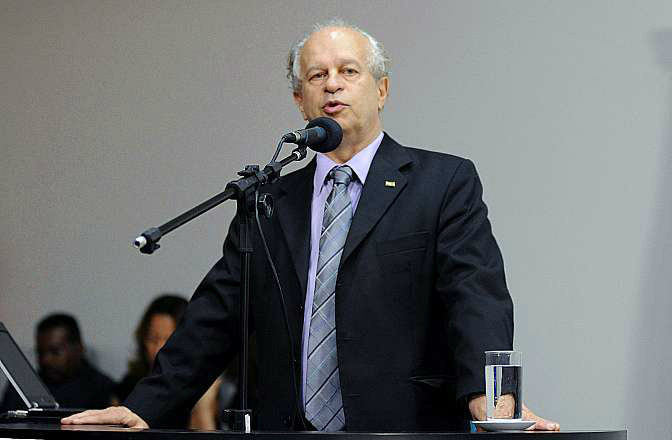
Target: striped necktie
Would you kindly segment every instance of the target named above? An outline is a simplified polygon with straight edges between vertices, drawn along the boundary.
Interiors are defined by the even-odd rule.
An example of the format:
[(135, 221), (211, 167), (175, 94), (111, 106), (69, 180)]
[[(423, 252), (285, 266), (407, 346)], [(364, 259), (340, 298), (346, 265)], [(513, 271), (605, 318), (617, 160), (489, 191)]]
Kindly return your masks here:
[(333, 188), (327, 199), (325, 206), (322, 231), (319, 244), (319, 254), (309, 334), (306, 394), (306, 419), (318, 429), (324, 431), (338, 431), (344, 428), (345, 422), (340, 385), (337, 355), (335, 316), (335, 290), (340, 260), (352, 219), (352, 207), (348, 187), (352, 179), (353, 171), (349, 166), (337, 166), (330, 171), (328, 178), (333, 179)]

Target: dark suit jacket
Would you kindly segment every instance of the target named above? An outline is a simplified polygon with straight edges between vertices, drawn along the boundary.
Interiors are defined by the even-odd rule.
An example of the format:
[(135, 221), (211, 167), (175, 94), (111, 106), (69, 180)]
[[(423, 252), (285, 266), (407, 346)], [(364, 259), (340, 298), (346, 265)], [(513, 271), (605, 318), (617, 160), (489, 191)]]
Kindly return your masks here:
[[(336, 289), (336, 318), (339, 367), (347, 431), (405, 431), (458, 430), (466, 428), (465, 399), (470, 394), (484, 391), (484, 350), (512, 349), (513, 330), (512, 303), (506, 287), (502, 259), (490, 227), (477, 174), (472, 162), (450, 155), (403, 147), (386, 135), (371, 165), (342, 255)], [(180, 411), (190, 408), (239, 348), (239, 226), (234, 219), (224, 244), (223, 255), (199, 286), (178, 329), (158, 356), (153, 376), (140, 383), (125, 404), (153, 426), (168, 426)], [(290, 344), (282, 313), (280, 296), (258, 234), (253, 237), (255, 250), (251, 291), (252, 326), (257, 338), (259, 407), (253, 416), (259, 429), (287, 429), (296, 425)], [(274, 196), (276, 211), (271, 220), (260, 220), (283, 289), (291, 331), (298, 380), (309, 254), (310, 214), (315, 160), (263, 189)]]

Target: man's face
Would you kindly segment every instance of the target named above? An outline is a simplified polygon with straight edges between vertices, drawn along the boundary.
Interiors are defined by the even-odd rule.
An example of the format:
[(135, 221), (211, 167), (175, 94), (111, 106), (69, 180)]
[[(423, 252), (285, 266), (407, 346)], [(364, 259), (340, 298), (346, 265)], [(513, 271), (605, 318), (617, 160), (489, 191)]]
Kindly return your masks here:
[(379, 114), (387, 98), (388, 77), (376, 81), (369, 69), (368, 62), (370, 51), (368, 40), (358, 32), (348, 28), (329, 27), (312, 34), (304, 46), (300, 58), (300, 68), (301, 89), (293, 97), (304, 117), (308, 121), (321, 116), (326, 116), (334, 119), (342, 126), (345, 139), (354, 144), (372, 140), (382, 129)]
[(37, 335), (37, 352), (40, 374), (50, 383), (62, 383), (71, 377), (79, 368), (81, 364), (83, 349), (81, 344), (70, 342), (68, 339), (68, 333), (66, 329), (61, 327), (57, 327), (43, 331)]

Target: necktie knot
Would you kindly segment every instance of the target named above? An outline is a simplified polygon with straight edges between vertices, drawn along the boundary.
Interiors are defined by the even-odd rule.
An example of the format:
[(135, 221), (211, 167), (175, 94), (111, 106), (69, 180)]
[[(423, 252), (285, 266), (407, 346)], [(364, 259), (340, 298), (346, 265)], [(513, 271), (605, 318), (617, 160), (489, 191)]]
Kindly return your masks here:
[(328, 177), (334, 181), (334, 185), (345, 185), (346, 187), (351, 183), (353, 176), (353, 171), (347, 164), (342, 166), (336, 166), (329, 172)]

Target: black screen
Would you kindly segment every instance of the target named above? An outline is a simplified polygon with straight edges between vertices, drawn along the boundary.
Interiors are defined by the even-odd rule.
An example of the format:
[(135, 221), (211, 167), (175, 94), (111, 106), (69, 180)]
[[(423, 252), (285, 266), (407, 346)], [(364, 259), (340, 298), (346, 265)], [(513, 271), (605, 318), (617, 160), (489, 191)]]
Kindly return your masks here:
[(0, 323), (0, 367), (3, 371), (24, 401), (27, 399), (26, 406), (31, 407), (52, 408), (58, 406), (53, 397), (34, 370), (11, 336), (6, 330), (4, 326)]

